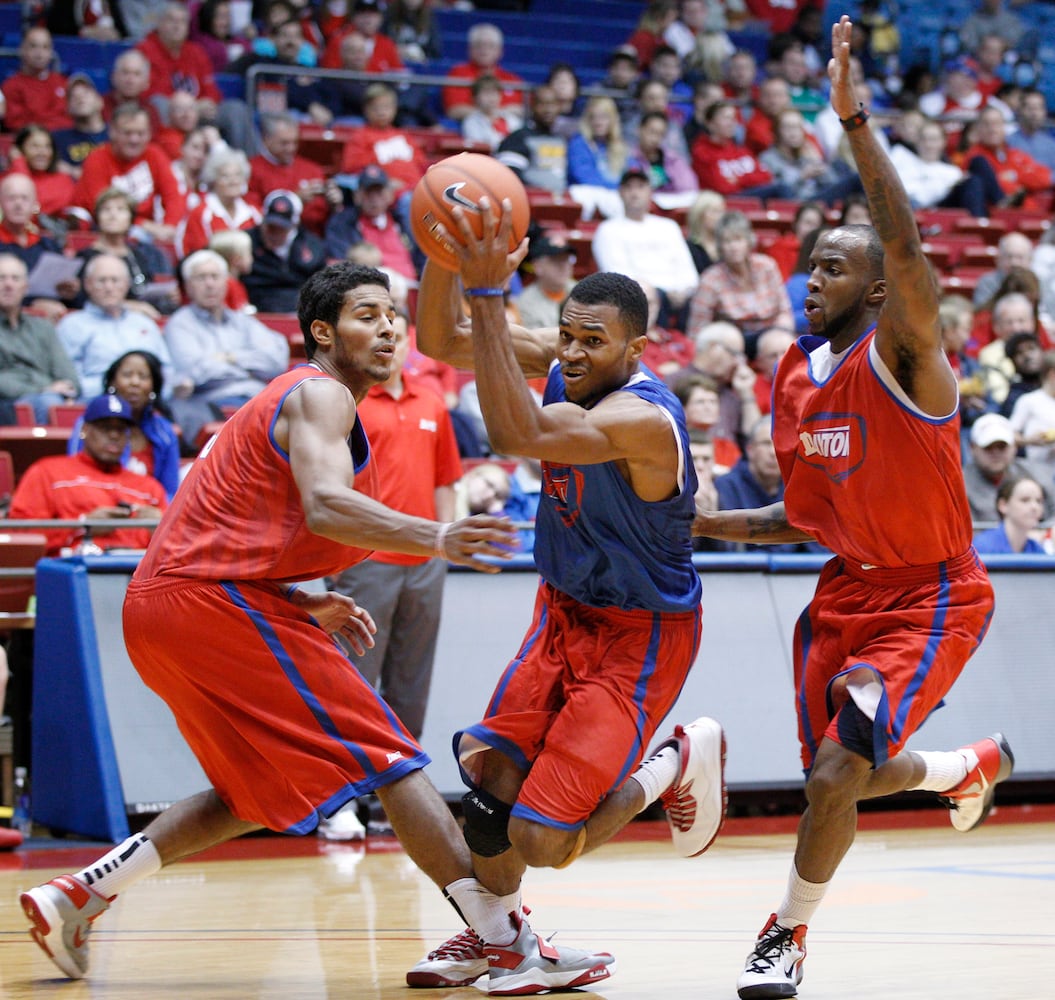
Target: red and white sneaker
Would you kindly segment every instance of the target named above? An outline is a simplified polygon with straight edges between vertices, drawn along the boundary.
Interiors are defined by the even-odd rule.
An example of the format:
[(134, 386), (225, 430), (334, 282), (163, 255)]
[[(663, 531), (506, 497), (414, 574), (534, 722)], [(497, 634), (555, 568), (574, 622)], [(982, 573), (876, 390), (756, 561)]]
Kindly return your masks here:
[(518, 932), (516, 939), (510, 944), (501, 946), (487, 945), (486, 950), (489, 965), (488, 994), (496, 996), (525, 996), (586, 987), (607, 979), (615, 970), (614, 957), (608, 953), (590, 953), (576, 949), (553, 945), (551, 941), (532, 931), (526, 920), (518, 914), (513, 914)]
[(430, 952), (406, 974), (407, 986), (418, 988), (429, 988), (469, 986), (482, 976), (488, 973), (489, 961), (483, 942), (471, 928), (467, 928)]
[(967, 774), (959, 784), (939, 796), (939, 800), (951, 810), (950, 819), (954, 828), (961, 832), (967, 832), (979, 826), (986, 818), (992, 809), (996, 785), (1010, 777), (1014, 767), (1014, 756), (1006, 739), (1000, 732), (992, 736), (959, 750), (967, 762)]
[(695, 857), (705, 852), (715, 840), (724, 822), (727, 804), (727, 792), (724, 777), (726, 742), (721, 725), (713, 719), (702, 717), (685, 726), (677, 725), (673, 737), (657, 749), (671, 746), (679, 751), (679, 771), (674, 783), (661, 797), (671, 831), (674, 848), (684, 857)]
[(89, 963), (88, 939), (93, 921), (109, 908), (109, 901), (72, 875), (61, 875), (42, 885), (21, 893), (20, 900), (23, 911), (33, 925), (30, 931), (30, 936), (64, 974), (73, 979), (82, 979), (87, 972)]
[(805, 938), (808, 926), (801, 924), (791, 928), (778, 924), (774, 913), (769, 919), (759, 936), (754, 948), (747, 958), (744, 970), (737, 982), (737, 992), (741, 1000), (771, 1000), (794, 997), (803, 977), (802, 965), (806, 956)]

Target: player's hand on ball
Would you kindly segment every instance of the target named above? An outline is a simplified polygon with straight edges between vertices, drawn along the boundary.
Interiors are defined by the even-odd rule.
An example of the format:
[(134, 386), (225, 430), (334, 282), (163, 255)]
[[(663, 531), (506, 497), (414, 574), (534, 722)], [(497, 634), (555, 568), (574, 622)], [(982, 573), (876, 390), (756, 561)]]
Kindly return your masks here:
[(510, 244), (512, 229), (512, 204), (507, 198), (497, 207), (486, 196), (480, 200), (482, 233), (477, 237), (464, 210), (457, 206), (451, 213), (459, 230), (455, 235), (459, 245), (458, 252), (462, 282), (465, 288), (502, 287), (519, 266), (528, 252), (528, 241), (526, 237), (511, 251), (506, 251)]
[(290, 596), (291, 602), (302, 608), (313, 617), (327, 634), (339, 635), (347, 641), (357, 655), (362, 655), (375, 644), (373, 636), (378, 630), (369, 612), (356, 604), (352, 598), (334, 591), (329, 591), (323, 594), (314, 594), (296, 590)]
[(481, 556), (504, 560), (511, 558), (513, 554), (512, 550), (518, 546), (517, 532), (510, 519), (488, 515), (475, 515), (450, 523), (443, 537), (442, 545), (445, 558), (452, 563), (468, 566), (481, 572), (496, 573), (500, 570), (499, 566), (483, 561)]

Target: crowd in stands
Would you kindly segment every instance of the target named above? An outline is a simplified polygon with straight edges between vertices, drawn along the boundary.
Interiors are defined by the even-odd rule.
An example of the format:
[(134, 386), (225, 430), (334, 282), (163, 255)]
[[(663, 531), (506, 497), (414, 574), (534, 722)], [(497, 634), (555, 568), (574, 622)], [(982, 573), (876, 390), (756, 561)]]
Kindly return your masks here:
[[(594, 268), (620, 271), (641, 281), (653, 306), (644, 361), (676, 387), (690, 420), (702, 502), (762, 504), (782, 495), (766, 420), (773, 367), (804, 326), (810, 250), (828, 226), (869, 221), (843, 131), (826, 101), (825, 12), (816, 0), (656, 0), (626, 4), (638, 22), (587, 87), (573, 64), (552, 63), (544, 78), (525, 78), (505, 61), (506, 34), (488, 19), (488, 7), (529, 12), (530, 3), (481, 3), (464, 39), (464, 61), (443, 64), (448, 86), (415, 85), (444, 54), (443, 11), (474, 6), (426, 0), (94, 2), (37, 4), (21, 35), (17, 66), (3, 82), (0, 199), (0, 423), (17, 424), (25, 403), (42, 425), (59, 403), (92, 407), (109, 392), (130, 408), (109, 423), (128, 430), (121, 467), (161, 480), (162, 500), (177, 491), (180, 455), (186, 463), (233, 410), (301, 356), (294, 315), (299, 287), (312, 272), (340, 258), (378, 265), (390, 272), (398, 308), (410, 324), (409, 368), (442, 396), (467, 468), (490, 455), (469, 379), (416, 353), (413, 337), (415, 289), (425, 260), (410, 231), (409, 195), (430, 163), (461, 148), (494, 155), (522, 177), (534, 205), (529, 256), (506, 294), (510, 319), (531, 326), (553, 326), (573, 281)], [(1044, 91), (1021, 80), (1035, 53), (1017, 11), (1000, 0), (980, 0), (938, 67), (899, 65), (897, 29), (880, 4), (870, 4), (855, 24), (854, 69), (873, 113), (867, 124), (887, 147), (917, 210), (937, 279), (948, 293), (941, 317), (950, 361), (960, 380), (964, 455), (976, 521), (1010, 526), (1038, 506), (1004, 484), (1027, 479), (1042, 493), (1038, 524), (1051, 517), (1055, 480), (1055, 229), (1051, 225), (1055, 144)], [(58, 35), (118, 44), (107, 67), (59, 65), (54, 44)], [(494, 496), (530, 494), (538, 481), (523, 464), (508, 471), (509, 460), (487, 468)], [(74, 454), (93, 438), (86, 416), (72, 438)], [(764, 40), (764, 53), (735, 44), (748, 28)], [(1021, 550), (1020, 530), (1007, 526), (1005, 543)]]

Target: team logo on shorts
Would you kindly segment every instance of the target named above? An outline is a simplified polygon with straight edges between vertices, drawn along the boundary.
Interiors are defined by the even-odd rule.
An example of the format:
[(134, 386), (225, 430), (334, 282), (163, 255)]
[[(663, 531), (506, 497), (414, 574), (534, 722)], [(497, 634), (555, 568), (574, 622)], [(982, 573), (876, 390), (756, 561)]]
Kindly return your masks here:
[(866, 432), (864, 420), (859, 415), (824, 413), (806, 417), (800, 429), (796, 460), (824, 471), (835, 482), (846, 480), (863, 462), (866, 448)]

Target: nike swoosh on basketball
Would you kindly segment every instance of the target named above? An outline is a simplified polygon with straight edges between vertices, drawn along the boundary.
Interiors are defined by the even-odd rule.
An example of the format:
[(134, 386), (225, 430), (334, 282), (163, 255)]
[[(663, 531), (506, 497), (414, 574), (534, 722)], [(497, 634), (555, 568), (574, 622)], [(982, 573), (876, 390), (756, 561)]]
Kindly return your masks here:
[(445, 188), (443, 192), (443, 196), (445, 200), (459, 205), (468, 210), (479, 214), (481, 210), (477, 204), (461, 194), (461, 188), (467, 183), (463, 181), (452, 184)]

